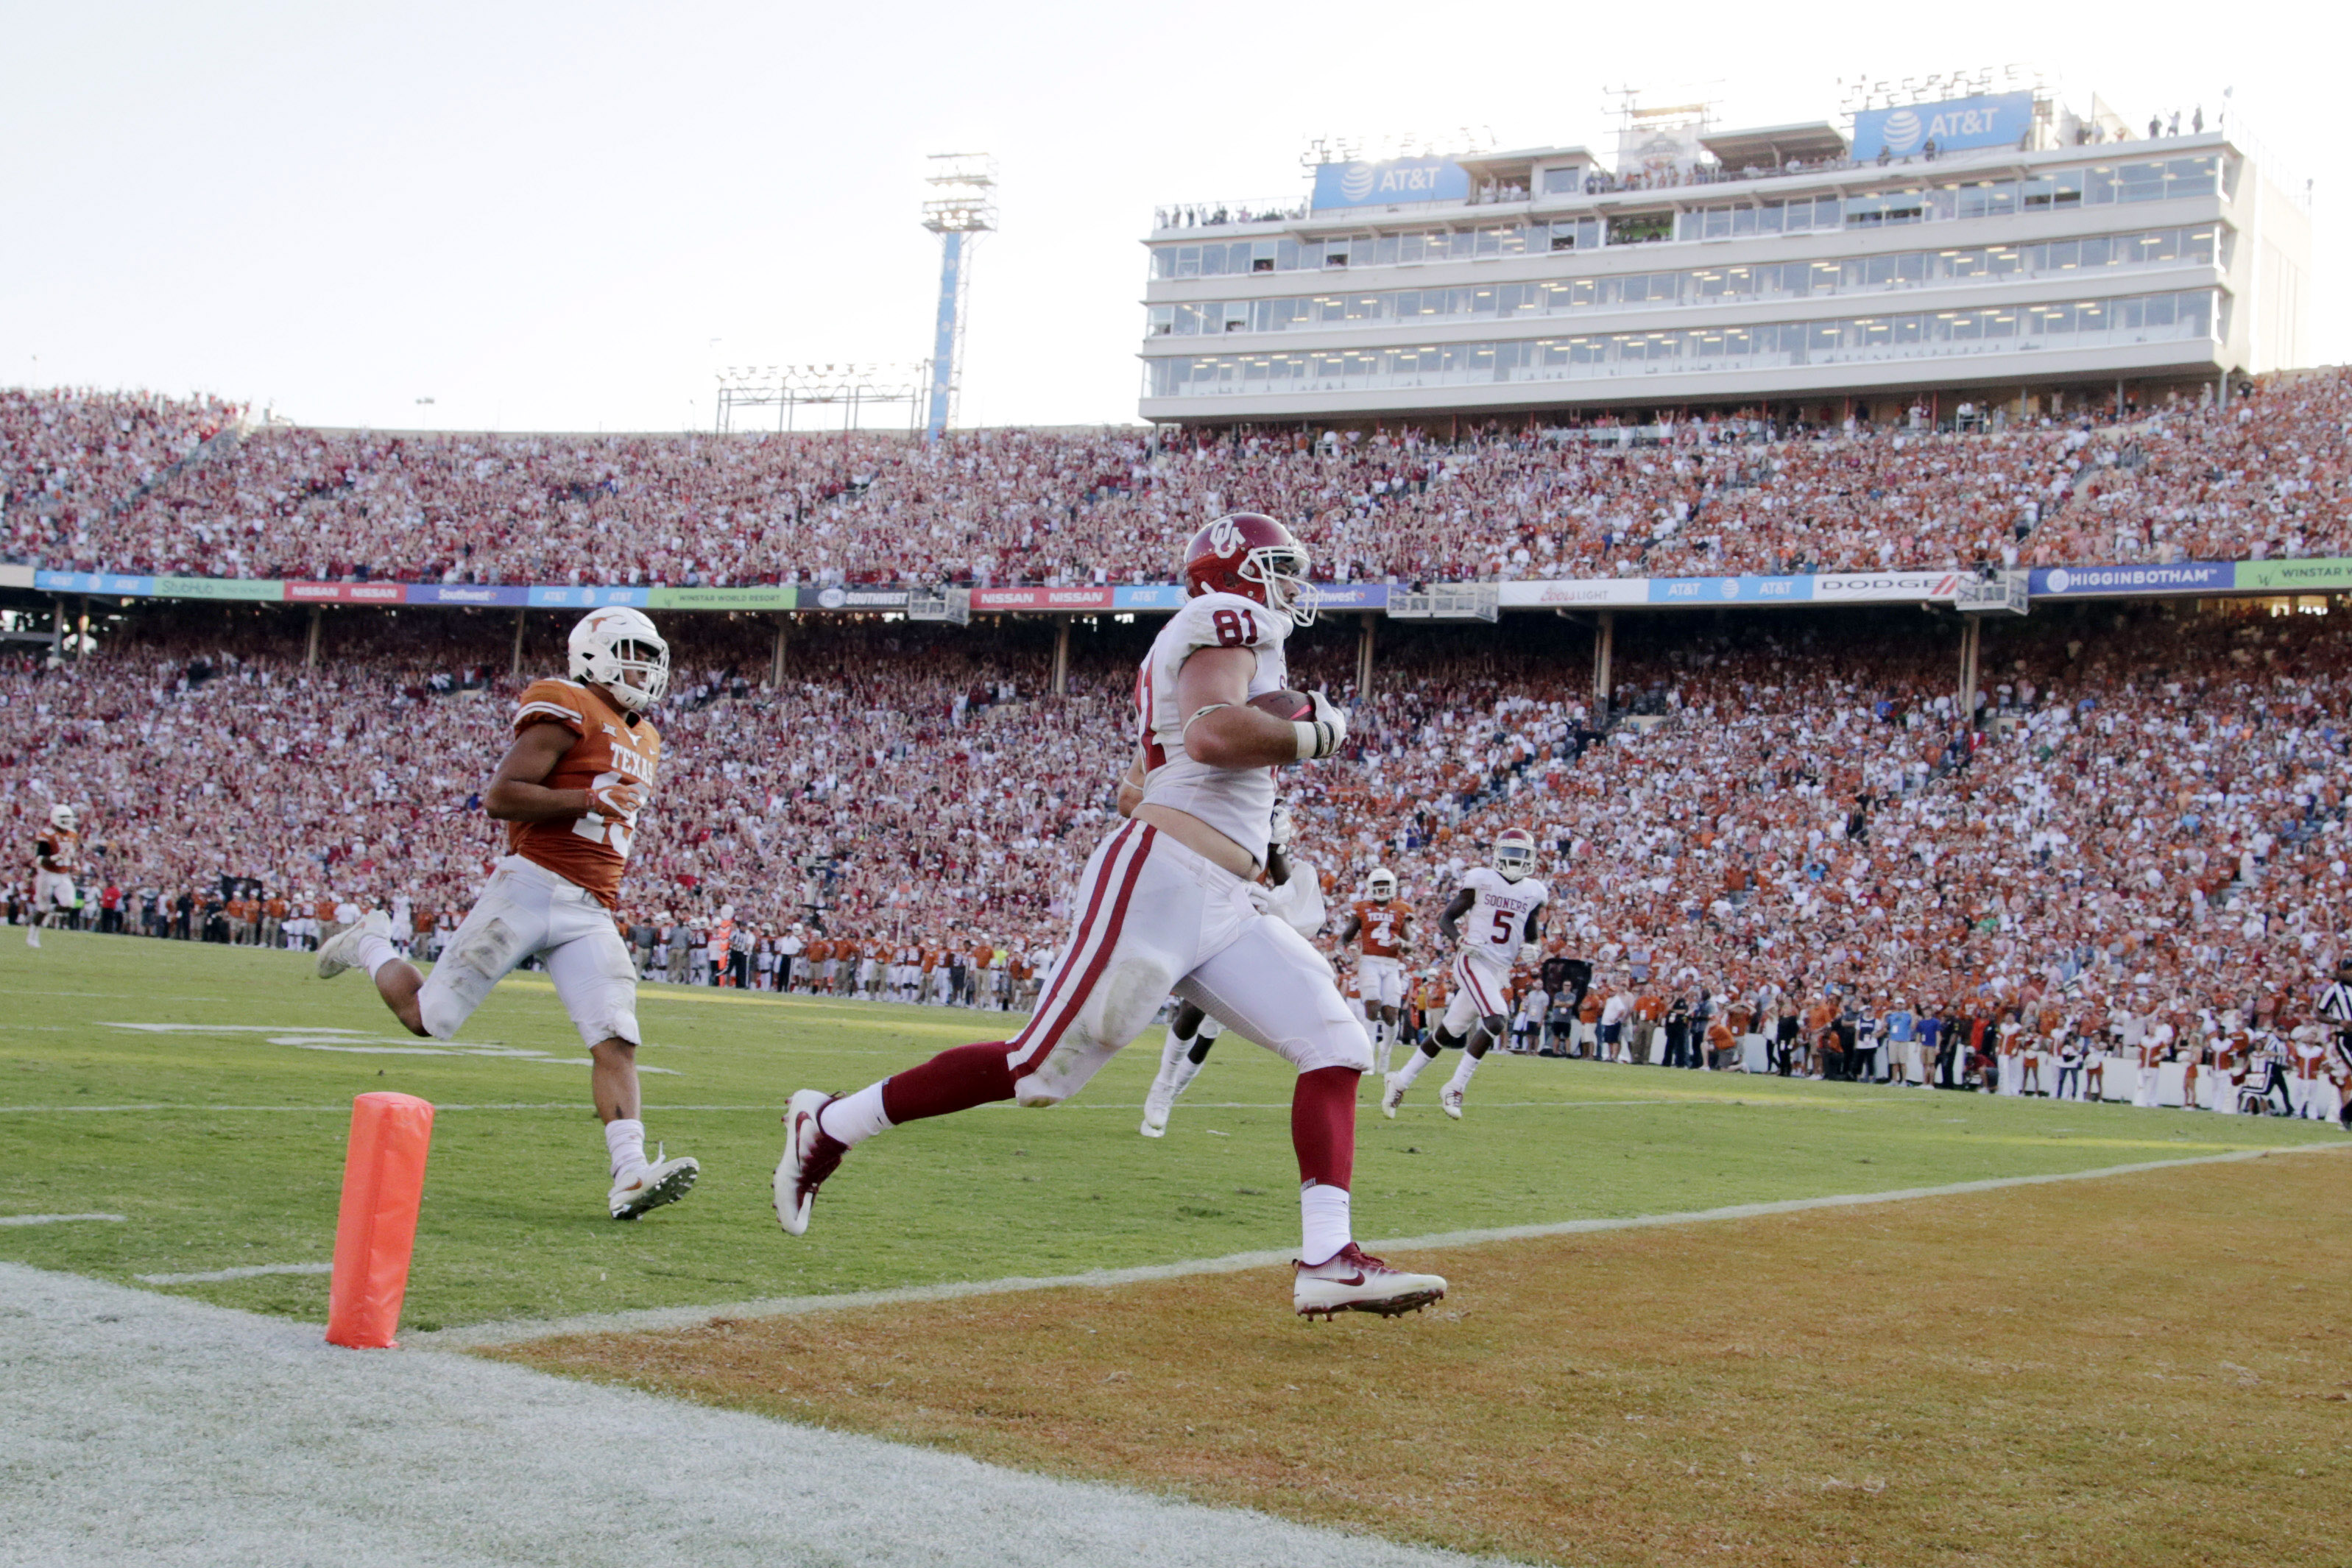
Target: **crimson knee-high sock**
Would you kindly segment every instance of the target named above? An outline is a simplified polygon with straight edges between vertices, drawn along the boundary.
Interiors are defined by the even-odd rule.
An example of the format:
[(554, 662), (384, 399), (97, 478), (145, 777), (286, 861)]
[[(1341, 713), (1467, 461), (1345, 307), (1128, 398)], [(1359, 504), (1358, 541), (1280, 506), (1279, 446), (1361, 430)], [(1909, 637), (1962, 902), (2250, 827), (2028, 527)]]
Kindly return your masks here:
[(882, 1087), (883, 1110), (893, 1126), (1014, 1098), (1014, 1080), (1008, 1063), (1005, 1042), (982, 1042), (946, 1050), (923, 1064), (890, 1077)]
[(1303, 1072), (1296, 1081), (1292, 1109), (1292, 1135), (1302, 1182), (1349, 1190), (1352, 1176), (1355, 1117), (1360, 1072), (1340, 1066)]

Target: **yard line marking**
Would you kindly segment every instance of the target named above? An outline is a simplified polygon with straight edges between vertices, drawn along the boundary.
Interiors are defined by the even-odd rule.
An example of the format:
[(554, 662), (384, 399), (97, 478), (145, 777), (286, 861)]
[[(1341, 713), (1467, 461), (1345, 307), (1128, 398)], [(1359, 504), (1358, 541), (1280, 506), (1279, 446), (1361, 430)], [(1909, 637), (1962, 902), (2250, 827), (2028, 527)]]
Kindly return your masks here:
[(30, 1226), (64, 1223), (90, 1222), (127, 1223), (126, 1216), (113, 1214), (89, 1213), (84, 1214), (16, 1215), (0, 1216), (0, 1226)]
[(289, 1275), (320, 1275), (331, 1273), (331, 1261), (244, 1266), (209, 1271), (134, 1275), (135, 1280), (152, 1285), (178, 1285), (219, 1282), (267, 1276)]
[[(646, 1309), (533, 1321), (510, 1321), (463, 1326), (406, 1336), (418, 1346), (474, 1347), (524, 1342), (570, 1335), (695, 1327), (719, 1318), (749, 1319), (792, 1316), (869, 1306), (930, 1302), (1050, 1289), (1102, 1288), (1271, 1268), (1294, 1261), (1286, 1249), (1047, 1277), (1019, 1277), (686, 1307)], [(2342, 1150), (2352, 1144), (2314, 1143), (2059, 1173), (1984, 1179), (1937, 1186), (1828, 1195), (1649, 1215), (1595, 1218), (1367, 1241), (1367, 1251), (1408, 1253), (1457, 1248), (1496, 1242), (1762, 1217), (1826, 1208), (1865, 1205), (2132, 1174), (2210, 1163), (2241, 1162), (2279, 1153)]]

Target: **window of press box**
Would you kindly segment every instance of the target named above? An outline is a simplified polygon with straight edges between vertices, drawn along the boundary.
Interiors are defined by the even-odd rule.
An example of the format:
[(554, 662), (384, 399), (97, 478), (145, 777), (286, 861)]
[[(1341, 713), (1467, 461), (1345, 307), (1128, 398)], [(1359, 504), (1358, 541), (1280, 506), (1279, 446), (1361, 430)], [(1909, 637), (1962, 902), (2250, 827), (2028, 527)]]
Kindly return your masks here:
[(1608, 219), (1607, 244), (1614, 246), (1651, 243), (1670, 239), (1673, 235), (1675, 215), (1671, 212), (1631, 213), (1613, 216)]
[(1547, 195), (1578, 194), (1582, 192), (1585, 176), (1583, 168), (1572, 166), (1546, 168), (1542, 174), (1542, 194)]

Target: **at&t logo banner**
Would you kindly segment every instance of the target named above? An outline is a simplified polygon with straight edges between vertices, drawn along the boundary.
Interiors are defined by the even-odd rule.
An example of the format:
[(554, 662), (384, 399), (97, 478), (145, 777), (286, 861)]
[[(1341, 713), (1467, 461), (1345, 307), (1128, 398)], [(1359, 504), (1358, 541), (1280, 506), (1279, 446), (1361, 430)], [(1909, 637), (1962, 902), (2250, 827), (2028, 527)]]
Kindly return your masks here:
[(1451, 160), (1433, 156), (1371, 163), (1327, 163), (1317, 166), (1312, 205), (1317, 210), (1468, 199), (1468, 173)]
[(2019, 145), (2031, 128), (2033, 115), (2033, 93), (2024, 91), (1953, 100), (1937, 103), (1864, 110), (1856, 115), (1853, 156), (1863, 163), (1877, 158), (1882, 151), (1898, 159), (1920, 154), (1928, 142), (1934, 142), (1938, 152)]

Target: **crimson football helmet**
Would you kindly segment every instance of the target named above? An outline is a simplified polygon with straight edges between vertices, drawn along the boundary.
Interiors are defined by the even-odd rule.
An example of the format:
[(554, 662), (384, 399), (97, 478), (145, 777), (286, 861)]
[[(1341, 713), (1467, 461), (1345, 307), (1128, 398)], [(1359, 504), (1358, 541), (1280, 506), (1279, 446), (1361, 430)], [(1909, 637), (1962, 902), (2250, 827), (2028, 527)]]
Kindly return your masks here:
[(1189, 544), (1183, 564), (1184, 579), (1192, 597), (1218, 591), (1250, 598), (1303, 627), (1314, 623), (1318, 595), (1307, 574), (1311, 565), (1307, 551), (1285, 525), (1266, 515), (1243, 511), (1216, 519), (1197, 531)]

